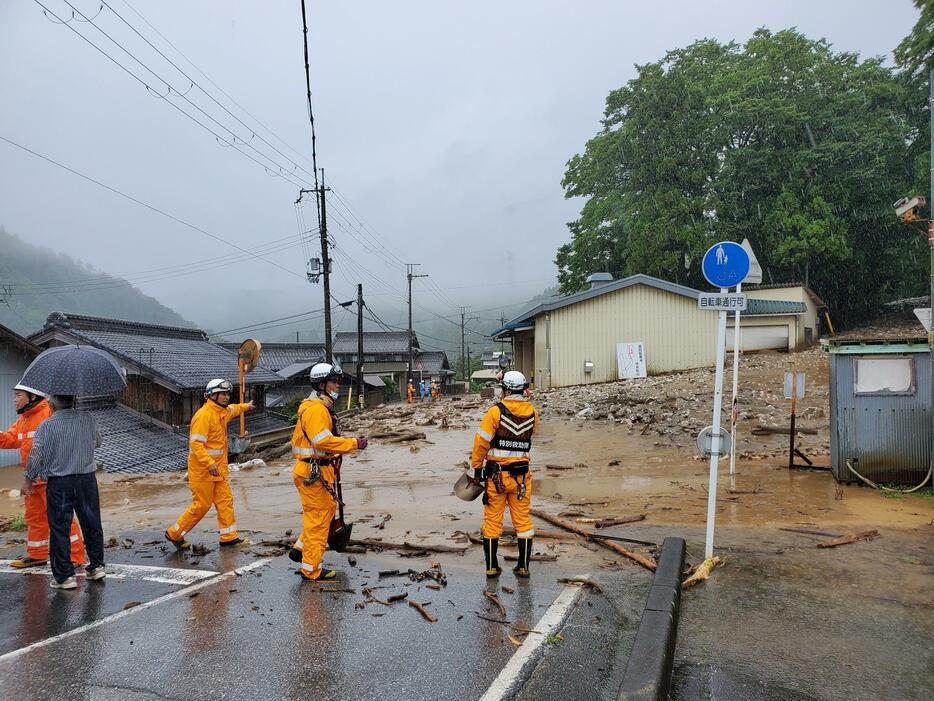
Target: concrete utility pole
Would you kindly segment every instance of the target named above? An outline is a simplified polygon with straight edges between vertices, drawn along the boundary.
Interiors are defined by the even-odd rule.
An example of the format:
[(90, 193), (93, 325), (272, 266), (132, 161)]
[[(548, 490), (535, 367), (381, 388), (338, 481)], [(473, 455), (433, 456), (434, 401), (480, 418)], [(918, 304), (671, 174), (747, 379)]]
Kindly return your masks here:
[(326, 195), (327, 189), (324, 184), (324, 168), (321, 169), (320, 198), (321, 218), (320, 233), (323, 276), (325, 339), (325, 357), (327, 363), (333, 363), (332, 333), (330, 296), (330, 262), (328, 246), (326, 209)]
[(364, 351), (363, 336), (363, 310), (364, 306), (363, 297), (362, 284), (357, 284), (357, 307), (358, 311), (357, 320), (357, 352), (356, 375), (356, 393), (358, 405), (362, 407), (364, 394), (363, 365), (363, 355)]
[(408, 288), (408, 357), (407, 380), (412, 382), (413, 378), (414, 357), (413, 354), (413, 331), (412, 308), (412, 283), (413, 279), (421, 277), (428, 277), (428, 274), (414, 274), (414, 268), (420, 264), (406, 264)]
[(466, 349), (465, 351), (466, 344), (465, 321), (466, 307), (460, 307), (461, 325), (461, 363), (460, 361), (462, 379), (467, 380), (467, 371), (468, 367), (466, 364)]

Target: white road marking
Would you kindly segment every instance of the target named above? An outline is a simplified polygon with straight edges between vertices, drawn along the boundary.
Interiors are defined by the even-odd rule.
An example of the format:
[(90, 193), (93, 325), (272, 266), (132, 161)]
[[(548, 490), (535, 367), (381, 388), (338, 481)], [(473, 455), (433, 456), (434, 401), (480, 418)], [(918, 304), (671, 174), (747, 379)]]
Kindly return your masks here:
[(171, 600), (185, 596), (229, 578), (239, 575), (258, 568), (270, 562), (273, 558), (263, 558), (243, 567), (203, 579), (198, 583), (179, 589), (155, 599), (124, 610), (90, 623), (7, 653), (0, 656), (0, 662), (5, 662), (21, 656), (33, 650), (45, 647), (61, 640), (72, 637), (114, 621), (130, 616)]
[[(118, 579), (132, 579), (183, 586), (192, 584), (206, 578), (215, 576), (220, 573), (215, 571), (123, 564), (106, 564), (107, 578)], [(10, 565), (11, 560), (0, 560), (0, 573), (31, 574), (40, 574), (51, 576), (51, 571), (48, 565), (42, 567), (14, 568)], [(76, 577), (80, 578), (84, 577), (84, 570), (76, 570)]]
[(523, 669), (538, 660), (542, 646), (546, 644), (548, 635), (561, 626), (581, 593), (582, 586), (570, 583), (555, 600), (533, 629), (534, 636), (529, 635), (519, 647), (481, 698), (480, 701), (500, 701), (513, 698), (518, 690), (518, 685), (524, 680)]

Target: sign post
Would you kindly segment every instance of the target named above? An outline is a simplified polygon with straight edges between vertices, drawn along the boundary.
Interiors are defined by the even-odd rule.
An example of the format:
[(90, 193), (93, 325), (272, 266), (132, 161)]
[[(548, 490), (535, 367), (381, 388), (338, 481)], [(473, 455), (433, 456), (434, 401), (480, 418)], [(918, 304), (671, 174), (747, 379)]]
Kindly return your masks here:
[[(741, 313), (744, 309), (736, 308), (734, 324), (732, 380), (731, 426), (730, 472), (731, 478), (735, 473), (736, 445), (736, 434), (738, 418), (738, 380), (740, 356), (740, 350), (742, 345), (741, 322)], [(740, 245), (750, 258), (750, 270), (743, 282), (751, 284), (759, 284), (762, 280), (762, 269), (756, 258), (748, 239), (744, 239)], [(738, 283), (737, 288), (737, 294), (741, 293), (742, 283)]]
[[(726, 308), (720, 308), (717, 335), (716, 363), (711, 448), (705, 547), (705, 559), (712, 559), (716, 509), (717, 483), (719, 460), (721, 448), (720, 429), (725, 353), (727, 312)], [(728, 295), (729, 287), (739, 287), (748, 275), (750, 267), (750, 259), (747, 252), (738, 244), (731, 242), (720, 242), (710, 247), (703, 258), (702, 269), (704, 276), (711, 285), (720, 289), (721, 295)]]

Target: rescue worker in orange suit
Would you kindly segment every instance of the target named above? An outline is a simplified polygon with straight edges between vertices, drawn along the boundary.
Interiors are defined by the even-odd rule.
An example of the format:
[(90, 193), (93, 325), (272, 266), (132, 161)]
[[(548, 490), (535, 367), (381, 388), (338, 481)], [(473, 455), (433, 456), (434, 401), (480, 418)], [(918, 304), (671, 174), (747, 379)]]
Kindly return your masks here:
[(327, 546), (331, 523), (334, 519), (337, 507), (335, 459), (342, 455), (365, 449), (369, 443), (365, 437), (350, 438), (339, 435), (333, 406), (339, 395), (341, 372), (339, 368), (327, 363), (319, 363), (311, 368), (309, 376), (314, 391), (298, 408), (298, 419), (292, 437), (292, 451), (296, 461), (293, 470), (293, 480), (300, 496), (303, 519), (302, 535), (293, 546), (289, 554), (290, 559), (301, 564), (301, 576), (311, 580), (335, 578), (336, 571), (322, 567), (321, 561)]
[(529, 470), (532, 439), (538, 424), (538, 414), (526, 397), (528, 382), (520, 371), (508, 371), (502, 378), (503, 399), (487, 411), (474, 438), (471, 460), (475, 479), (485, 483), (482, 533), (487, 577), (498, 577), (501, 572), (497, 556), (499, 538), (502, 534), (505, 509), (508, 504), (513, 525), (516, 531), (519, 550), (517, 566), (512, 570), (518, 578), (528, 578), (534, 531), (530, 516), (530, 503), (532, 492), (532, 480)]
[(436, 381), (432, 381), (431, 386), (431, 396), (433, 402), (438, 399), (440, 395), (440, 387)]
[[(7, 431), (0, 433), (0, 449), (19, 449), (22, 463), (25, 467), (31, 449), (36, 428), (52, 414), (46, 394), (22, 384), (14, 386), (14, 405), (19, 417)], [(49, 530), (46, 499), (46, 482), (31, 482), (31, 489), (23, 489), (27, 530), (26, 555), (10, 562), (13, 568), (23, 568), (45, 565), (49, 556)], [(73, 564), (77, 567), (85, 564), (85, 551), (77, 520), (73, 520), (70, 537), (71, 542), (70, 553)]]
[(415, 390), (414, 385), (411, 379), (408, 381), (407, 392), (407, 403), (413, 403), (415, 395)]
[(215, 378), (207, 384), (205, 392), (206, 401), (192, 418), (190, 426), (188, 466), (188, 480), (192, 495), (192, 504), (165, 533), (165, 537), (179, 549), (187, 549), (191, 544), (184, 538), (207, 513), (213, 504), (217, 513), (220, 546), (234, 546), (250, 542), (239, 537), (236, 528), (232, 493), (228, 479), (227, 426), (229, 421), (254, 408), (254, 403), (230, 404), (233, 387), (229, 381)]

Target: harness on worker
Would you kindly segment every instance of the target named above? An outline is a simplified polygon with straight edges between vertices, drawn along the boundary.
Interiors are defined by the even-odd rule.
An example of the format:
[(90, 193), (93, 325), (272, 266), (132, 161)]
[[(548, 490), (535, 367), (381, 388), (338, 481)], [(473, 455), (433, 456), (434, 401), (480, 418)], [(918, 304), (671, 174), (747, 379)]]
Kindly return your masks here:
[[(519, 417), (508, 410), (502, 401), (496, 405), (500, 411), (500, 420), (490, 444), (490, 449), (527, 454), (531, 451), (535, 420), (534, 413), (526, 417)], [(501, 474), (504, 469), (517, 481), (517, 499), (523, 500), (527, 492), (526, 481), (529, 470), (528, 459), (503, 466), (492, 460), (487, 460), (484, 469), (484, 478), (492, 481), (497, 492), (501, 494), (505, 492)]]

